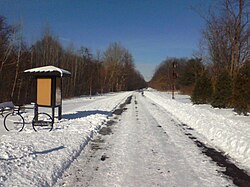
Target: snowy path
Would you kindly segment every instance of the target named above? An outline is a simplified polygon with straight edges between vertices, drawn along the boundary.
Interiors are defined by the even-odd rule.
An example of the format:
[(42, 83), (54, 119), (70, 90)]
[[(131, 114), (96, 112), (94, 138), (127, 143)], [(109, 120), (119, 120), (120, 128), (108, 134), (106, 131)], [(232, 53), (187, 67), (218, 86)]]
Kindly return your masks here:
[[(23, 131), (19, 133), (17, 132), (7, 132), (1, 125), (0, 140), (0, 186), (21, 186), (52, 186), (66, 169), (75, 159), (79, 155), (95, 132), (107, 121), (107, 117), (111, 115), (113, 110), (129, 96), (132, 92), (122, 92), (118, 93), (108, 94), (102, 96), (94, 97), (90, 99), (86, 97), (72, 99), (65, 101), (63, 111), (64, 111), (63, 118), (60, 123), (56, 122), (55, 127), (52, 132), (34, 132), (31, 126), (31, 124), (27, 123)], [(34, 117), (32, 112), (26, 114), (25, 119), (30, 120)]]
[(175, 120), (161, 107), (147, 98), (138, 94), (134, 94), (131, 104), (127, 105), (127, 110), (124, 111), (122, 115), (112, 119), (116, 121), (113, 125), (105, 127), (100, 133), (87, 147), (84, 151), (63, 175), (63, 178), (59, 180), (56, 186), (117, 186), (128, 187), (141, 186), (145, 187), (158, 186), (207, 186), (211, 187), (226, 186), (233, 186), (232, 182), (217, 171), (220, 170), (208, 157), (204, 156), (196, 145), (188, 138)]

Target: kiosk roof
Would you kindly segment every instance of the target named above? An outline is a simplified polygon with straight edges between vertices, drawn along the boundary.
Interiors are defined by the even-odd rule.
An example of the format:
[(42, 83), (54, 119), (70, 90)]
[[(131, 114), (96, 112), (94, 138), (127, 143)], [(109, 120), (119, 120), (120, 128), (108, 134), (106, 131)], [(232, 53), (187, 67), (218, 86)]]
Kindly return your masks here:
[(44, 66), (42, 67), (34, 68), (26, 70), (23, 72), (25, 73), (36, 76), (47, 76), (45, 75), (51, 76), (55, 76), (60, 77), (69, 76), (72, 74), (68, 71), (54, 66)]

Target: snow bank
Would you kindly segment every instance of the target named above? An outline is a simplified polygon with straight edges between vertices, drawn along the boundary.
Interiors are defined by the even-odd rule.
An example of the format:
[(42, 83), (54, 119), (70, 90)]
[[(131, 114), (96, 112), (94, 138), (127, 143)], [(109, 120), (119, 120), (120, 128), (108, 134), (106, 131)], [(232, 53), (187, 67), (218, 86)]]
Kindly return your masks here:
[(145, 92), (145, 96), (149, 98), (164, 108), (182, 122), (188, 125), (193, 128), (201, 134), (208, 139), (209, 143), (212, 144), (227, 154), (241, 165), (249, 170), (250, 170), (250, 128), (249, 124), (241, 122), (228, 119), (221, 115), (213, 113), (205, 109), (202, 109), (196, 106), (189, 103), (181, 103), (171, 99), (164, 97), (158, 92), (154, 92)]
[[(63, 116), (65, 117), (60, 123), (56, 122), (53, 132), (34, 132), (29, 125), (29, 127), (25, 127), (24, 132), (14, 133), (9, 132), (0, 137), (0, 186), (52, 186), (62, 174), (77, 157), (98, 129), (109, 119), (106, 118), (112, 115), (112, 110), (116, 107), (118, 103), (122, 103), (132, 93), (126, 92), (110, 95), (101, 99), (89, 101), (87, 106), (83, 103), (79, 104), (76, 109), (76, 104), (72, 99), (72, 105), (69, 99), (66, 103), (68, 112)], [(30, 118), (33, 116), (29, 116), (26, 118)]]
[[(106, 118), (104, 115), (96, 115), (92, 116), (89, 116), (81, 120), (73, 120), (66, 124), (60, 124), (65, 126), (62, 129), (58, 128), (50, 133), (48, 132), (40, 132), (36, 133), (31, 131), (28, 133), (12, 133), (12, 136), (7, 136), (5, 135), (1, 137), (0, 150), (0, 158), (1, 162), (0, 171), (0, 177), (1, 183), (5, 181), (4, 185), (9, 186), (15, 185), (20, 186), (51, 186), (55, 180), (62, 172), (79, 154), (93, 134), (95, 130), (99, 127)], [(80, 128), (78, 127), (84, 125), (84, 127)]]

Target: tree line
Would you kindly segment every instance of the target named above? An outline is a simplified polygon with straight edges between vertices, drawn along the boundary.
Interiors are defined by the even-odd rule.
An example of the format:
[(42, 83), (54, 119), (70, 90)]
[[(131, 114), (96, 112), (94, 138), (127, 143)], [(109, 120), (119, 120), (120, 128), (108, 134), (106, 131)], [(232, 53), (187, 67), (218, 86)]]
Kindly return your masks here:
[(142, 75), (136, 70), (132, 54), (119, 43), (111, 43), (107, 49), (103, 53), (99, 52), (95, 55), (91, 53), (90, 49), (85, 47), (80, 47), (80, 49), (75, 49), (73, 44), (67, 47), (63, 47), (59, 40), (47, 30), (40, 39), (30, 46), (27, 45), (24, 40), (19, 27), (7, 24), (6, 18), (0, 15), (0, 102), (12, 100), (17, 104), (22, 104), (29, 103), (35, 99), (34, 91), (35, 87), (35, 82), (31, 77), (24, 76), (23, 71), (31, 68), (49, 65), (56, 66), (71, 72), (71, 77), (63, 79), (63, 98), (73, 97), (83, 95), (92, 95), (110, 92), (133, 90), (142, 88), (146, 86), (146, 83)]
[[(249, 19), (249, 1), (243, 0), (221, 0), (217, 9), (210, 9), (208, 15), (199, 14), (204, 18), (206, 25), (202, 32), (202, 36), (200, 44), (200, 50), (194, 55), (195, 57), (191, 59), (178, 59), (174, 58), (165, 60), (156, 70), (150, 83), (151, 86), (157, 89), (164, 90), (172, 90), (171, 84), (175, 82), (176, 88), (182, 92), (191, 95), (192, 102), (196, 104), (203, 104), (208, 103), (215, 107), (224, 108), (229, 107), (233, 107), (237, 113), (247, 115), (247, 112), (250, 112), (250, 53), (249, 38), (250, 34)], [(176, 77), (174, 77), (172, 63), (177, 62)]]
[[(175, 88), (173, 89), (181, 91), (184, 94), (192, 94), (196, 80), (201, 74), (205, 67), (202, 62), (201, 59), (195, 58), (190, 59), (186, 58), (168, 58), (162, 62), (156, 69), (154, 74), (150, 82), (149, 83), (150, 86), (158, 90), (164, 91), (167, 90), (172, 90), (174, 84)], [(173, 64), (176, 64), (176, 67), (173, 67)]]

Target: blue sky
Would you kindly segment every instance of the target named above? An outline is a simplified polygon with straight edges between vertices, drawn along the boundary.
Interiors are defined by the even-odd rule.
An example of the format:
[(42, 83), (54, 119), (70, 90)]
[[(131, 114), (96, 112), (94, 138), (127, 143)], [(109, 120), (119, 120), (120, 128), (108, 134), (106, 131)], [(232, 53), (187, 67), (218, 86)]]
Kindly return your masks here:
[(81, 46), (89, 47), (94, 54), (98, 50), (104, 51), (112, 42), (119, 42), (132, 53), (137, 68), (144, 76), (146, 80), (150, 79), (157, 65), (161, 63), (166, 57), (191, 57), (193, 53), (197, 48), (201, 30), (204, 25), (203, 20), (189, 7), (196, 6), (208, 7), (214, 0), (0, 0), (0, 15), (6, 16), (8, 24), (22, 23), (25, 40), (30, 44), (41, 38), (44, 28), (49, 26), (53, 34), (58, 37), (65, 47), (73, 42), (78, 49)]

